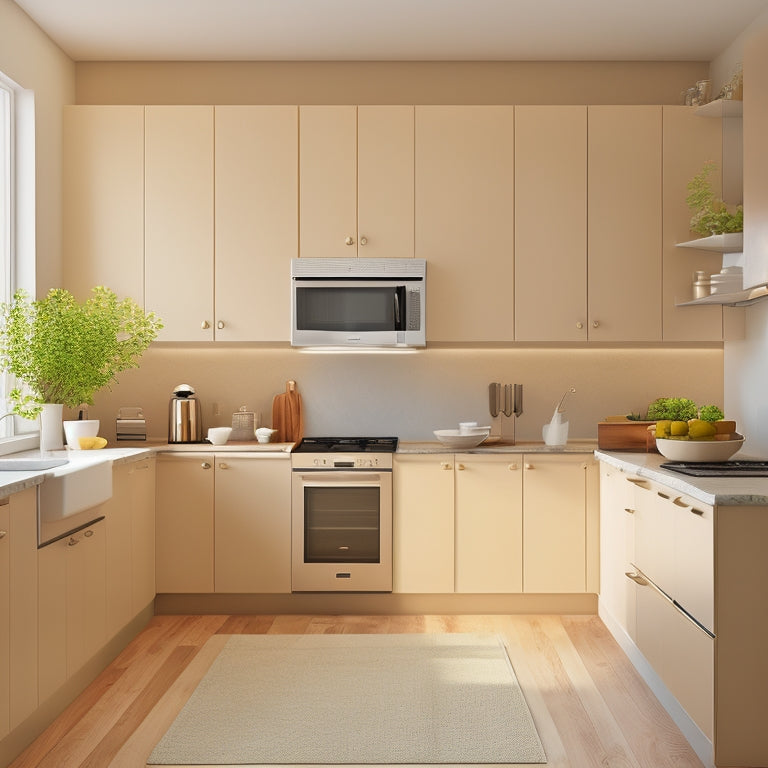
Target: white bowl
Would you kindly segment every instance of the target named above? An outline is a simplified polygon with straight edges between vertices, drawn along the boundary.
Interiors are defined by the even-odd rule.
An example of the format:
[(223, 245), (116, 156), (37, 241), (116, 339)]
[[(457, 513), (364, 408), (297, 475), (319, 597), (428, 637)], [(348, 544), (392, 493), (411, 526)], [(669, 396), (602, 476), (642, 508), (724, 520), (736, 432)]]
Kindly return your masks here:
[(435, 430), (434, 434), (440, 442), (448, 447), (456, 449), (469, 449), (477, 446), (487, 438), (490, 432), (490, 428), (487, 428), (474, 434), (461, 434), (459, 430)]
[(656, 438), (656, 447), (664, 457), (674, 461), (689, 462), (725, 462), (742, 447), (745, 437), (738, 435), (737, 439), (727, 440), (677, 440), (662, 438)]
[(97, 437), (100, 423), (100, 420), (72, 420), (63, 422), (64, 429), (67, 447), (70, 449), (80, 450), (79, 437)]
[(232, 427), (218, 427), (214, 428), (208, 428), (207, 439), (214, 445), (223, 445), (227, 442), (232, 431)]

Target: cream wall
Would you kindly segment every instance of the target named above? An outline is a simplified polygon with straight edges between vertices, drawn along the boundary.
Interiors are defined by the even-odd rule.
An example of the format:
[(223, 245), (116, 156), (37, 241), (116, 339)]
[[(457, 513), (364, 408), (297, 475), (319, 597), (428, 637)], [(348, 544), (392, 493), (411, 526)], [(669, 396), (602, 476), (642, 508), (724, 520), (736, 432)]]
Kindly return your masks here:
[[(541, 440), (541, 425), (550, 420), (554, 406), (567, 388), (574, 385), (578, 392), (567, 401), (571, 437), (596, 438), (598, 421), (611, 414), (642, 410), (658, 396), (688, 396), (703, 402), (722, 403), (722, 349), (717, 344), (689, 349), (654, 347), (640, 349), (512, 346), (507, 349), (430, 348), (414, 355), (311, 355), (287, 348), (161, 345), (146, 354), (140, 370), (126, 372), (112, 392), (100, 394), (91, 415), (103, 420), (102, 434), (112, 438), (118, 406), (139, 405), (145, 409), (151, 436), (161, 438), (167, 435), (167, 403), (174, 387), (181, 382), (193, 384), (203, 402), (206, 426), (231, 424), (231, 413), (242, 405), (262, 413), (264, 423), (270, 424), (272, 396), (284, 390), (286, 379), (296, 379), (305, 401), (307, 434), (394, 434), (409, 440), (431, 439), (433, 429), (450, 427), (460, 420), (490, 421), (487, 388), (491, 381), (524, 384), (524, 413), (513, 426), (507, 418), (497, 420), (494, 430), (510, 434), (515, 427), (517, 440)], [(354, 103), (680, 103), (680, 91), (708, 74), (707, 63), (644, 63), (502, 62), (446, 63), (339, 62), (123, 63), (78, 63), (77, 68), (77, 103)]]
[(36, 200), (36, 224), (35, 228), (37, 288), (38, 294), (44, 294), (48, 288), (61, 284), (61, 191), (62, 141), (61, 118), (63, 105), (74, 102), (75, 94), (75, 65), (30, 19), (17, 5), (9, 0), (0, 0), (0, 70), (22, 87), (34, 92), (35, 112)]

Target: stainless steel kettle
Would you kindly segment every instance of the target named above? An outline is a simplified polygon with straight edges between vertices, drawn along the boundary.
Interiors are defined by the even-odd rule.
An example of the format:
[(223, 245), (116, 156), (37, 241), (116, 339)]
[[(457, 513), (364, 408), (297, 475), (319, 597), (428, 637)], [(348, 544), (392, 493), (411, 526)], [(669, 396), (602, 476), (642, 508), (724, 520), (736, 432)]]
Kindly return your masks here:
[(180, 384), (174, 389), (173, 396), (169, 404), (169, 428), (168, 443), (197, 443), (202, 442), (202, 411), (200, 402), (194, 395), (195, 390), (189, 384)]

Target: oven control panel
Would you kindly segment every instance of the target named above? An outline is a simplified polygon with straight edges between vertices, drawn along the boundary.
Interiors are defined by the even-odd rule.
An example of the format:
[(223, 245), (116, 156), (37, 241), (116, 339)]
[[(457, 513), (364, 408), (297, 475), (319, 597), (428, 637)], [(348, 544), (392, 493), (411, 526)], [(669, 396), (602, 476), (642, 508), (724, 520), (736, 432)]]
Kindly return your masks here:
[(292, 464), (294, 469), (324, 469), (333, 470), (356, 469), (392, 469), (392, 454), (342, 454), (324, 453), (322, 454), (292, 454)]

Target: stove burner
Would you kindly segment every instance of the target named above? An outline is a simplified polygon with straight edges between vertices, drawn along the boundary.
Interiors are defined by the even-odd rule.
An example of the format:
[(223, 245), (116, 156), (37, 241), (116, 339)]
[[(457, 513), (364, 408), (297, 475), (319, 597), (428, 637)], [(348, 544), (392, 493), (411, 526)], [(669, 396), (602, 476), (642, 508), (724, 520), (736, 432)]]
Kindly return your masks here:
[(768, 461), (752, 461), (730, 460), (725, 462), (667, 462), (660, 464), (660, 467), (686, 475), (702, 477), (768, 477)]
[(362, 452), (371, 453), (375, 452), (382, 453), (394, 453), (397, 449), (398, 437), (317, 437), (315, 438), (304, 438), (299, 445), (293, 449), (293, 453), (321, 453), (325, 452), (334, 453), (353, 453)]

